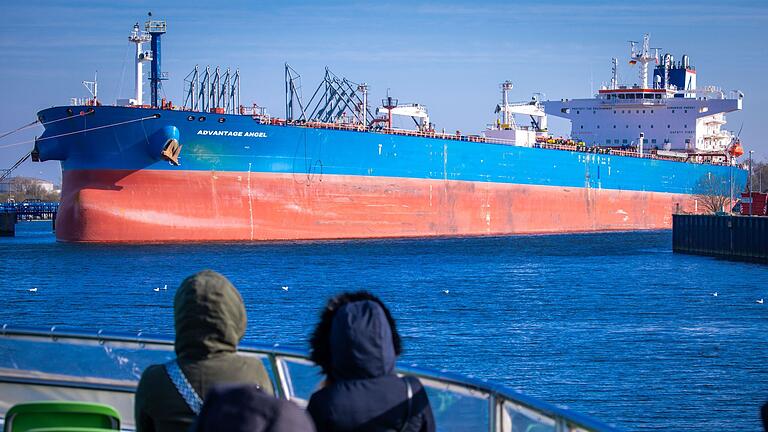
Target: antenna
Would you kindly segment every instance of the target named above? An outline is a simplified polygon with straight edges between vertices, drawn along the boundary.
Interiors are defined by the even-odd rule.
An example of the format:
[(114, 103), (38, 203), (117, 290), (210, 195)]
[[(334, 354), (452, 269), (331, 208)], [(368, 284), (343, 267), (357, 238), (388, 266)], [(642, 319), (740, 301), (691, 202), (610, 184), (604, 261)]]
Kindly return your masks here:
[(612, 57), (612, 75), (610, 89), (614, 90), (618, 88), (618, 59), (614, 57), (613, 59)]

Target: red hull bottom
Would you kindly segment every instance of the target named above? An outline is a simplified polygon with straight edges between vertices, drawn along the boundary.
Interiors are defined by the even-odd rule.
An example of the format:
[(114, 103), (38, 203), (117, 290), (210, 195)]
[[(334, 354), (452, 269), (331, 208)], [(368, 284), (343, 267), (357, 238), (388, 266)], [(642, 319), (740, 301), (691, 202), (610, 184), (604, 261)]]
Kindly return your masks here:
[(673, 212), (693, 207), (693, 197), (677, 194), (455, 181), (327, 175), (310, 177), (299, 174), (280, 174), (186, 171), (64, 171), (62, 202), (57, 219), (57, 239), (65, 241), (107, 242), (221, 241), (501, 235), (514, 234), (581, 232), (589, 231), (670, 229)]

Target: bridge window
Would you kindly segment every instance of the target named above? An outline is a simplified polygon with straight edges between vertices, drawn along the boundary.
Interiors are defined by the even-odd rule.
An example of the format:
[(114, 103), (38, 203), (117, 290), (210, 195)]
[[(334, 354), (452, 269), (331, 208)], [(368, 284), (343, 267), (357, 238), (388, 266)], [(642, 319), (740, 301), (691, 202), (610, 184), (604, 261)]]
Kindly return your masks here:
[(652, 139), (651, 142), (653, 144), (654, 144), (658, 141), (656, 139)]
[(627, 144), (627, 139), (623, 139), (622, 142), (623, 144)]
[(624, 99), (627, 97), (623, 94), (619, 94), (618, 97), (620, 99)]
[(611, 142), (611, 140), (610, 139), (606, 139), (606, 144), (610, 144)]
[(646, 99), (653, 99), (654, 97), (654, 95), (652, 94), (645, 94), (644, 97)]
[(614, 143), (617, 144), (619, 143), (619, 139), (614, 139)]
[(661, 99), (662, 97), (662, 95), (660, 94), (656, 94), (655, 97), (655, 99)]

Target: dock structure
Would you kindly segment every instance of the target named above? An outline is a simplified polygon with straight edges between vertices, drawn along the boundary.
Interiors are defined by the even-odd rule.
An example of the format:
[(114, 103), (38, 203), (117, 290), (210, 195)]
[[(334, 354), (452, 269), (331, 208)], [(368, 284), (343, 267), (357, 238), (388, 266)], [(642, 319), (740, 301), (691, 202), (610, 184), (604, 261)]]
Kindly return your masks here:
[(16, 212), (4, 212), (0, 211), (0, 237), (11, 237), (15, 236)]
[(711, 256), (734, 260), (768, 263), (768, 217), (703, 215), (675, 214), (673, 218), (673, 251), (677, 253), (695, 254)]
[(18, 203), (14, 202), (0, 203), (0, 237), (11, 237), (15, 236), (15, 225), (18, 221), (29, 220), (49, 220), (53, 221), (53, 231), (55, 231), (55, 220), (58, 212), (59, 202), (27, 201)]

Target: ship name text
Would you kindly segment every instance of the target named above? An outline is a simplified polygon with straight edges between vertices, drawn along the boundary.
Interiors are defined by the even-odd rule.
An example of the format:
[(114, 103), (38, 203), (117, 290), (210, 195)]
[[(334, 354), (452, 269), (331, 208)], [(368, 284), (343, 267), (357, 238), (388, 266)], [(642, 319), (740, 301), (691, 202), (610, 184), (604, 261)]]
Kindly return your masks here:
[(261, 138), (267, 138), (266, 132), (246, 131), (239, 131), (217, 130), (198, 130), (197, 135), (210, 136), (242, 137)]

